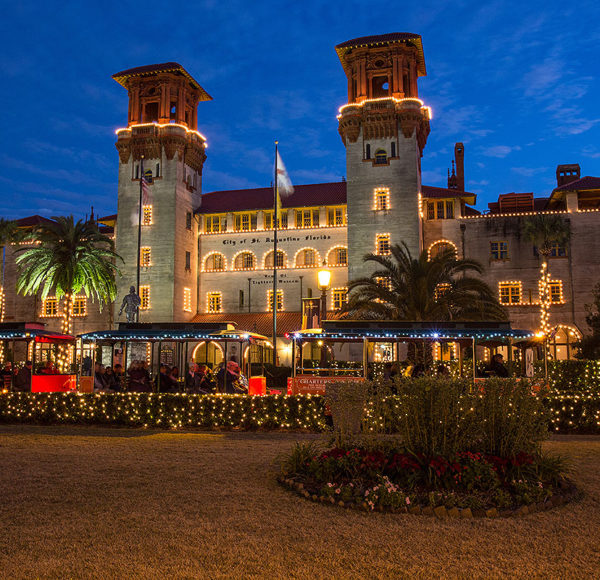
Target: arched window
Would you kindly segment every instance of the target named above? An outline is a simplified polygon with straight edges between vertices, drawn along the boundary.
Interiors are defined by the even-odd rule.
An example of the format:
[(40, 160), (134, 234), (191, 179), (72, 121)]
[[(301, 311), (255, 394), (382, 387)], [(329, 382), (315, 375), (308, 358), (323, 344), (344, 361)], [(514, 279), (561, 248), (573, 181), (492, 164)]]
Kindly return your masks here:
[[(287, 268), (286, 260), (286, 256), (284, 251), (278, 250), (277, 255), (277, 265), (276, 263), (277, 268)], [(266, 255), (264, 263), (264, 268), (273, 268), (273, 250)]]
[(375, 154), (375, 164), (387, 164), (387, 155), (386, 151), (382, 149), (378, 149)]
[(220, 253), (213, 253), (208, 255), (205, 259), (204, 264), (204, 271), (208, 272), (217, 271), (224, 271), (226, 268), (225, 264), (226, 264), (225, 256)]
[(295, 265), (300, 268), (309, 267), (313, 267), (318, 265), (318, 257), (317, 252), (313, 249), (309, 248), (300, 250), (296, 255)]
[(327, 265), (332, 266), (346, 266), (348, 262), (347, 253), (347, 247), (337, 247), (330, 250), (328, 254), (327, 261)]
[(435, 242), (429, 246), (428, 251), (428, 259), (431, 260), (440, 255), (450, 250), (453, 252), (454, 258), (457, 258), (457, 248), (455, 244), (448, 240), (441, 240)]
[(256, 267), (256, 258), (253, 253), (248, 251), (244, 251), (237, 254), (234, 261), (234, 270), (254, 270)]
[(577, 349), (575, 345), (581, 338), (581, 334), (577, 328), (560, 324), (553, 338), (548, 343), (548, 348), (550, 356), (554, 358), (554, 360), (566, 360), (574, 358)]

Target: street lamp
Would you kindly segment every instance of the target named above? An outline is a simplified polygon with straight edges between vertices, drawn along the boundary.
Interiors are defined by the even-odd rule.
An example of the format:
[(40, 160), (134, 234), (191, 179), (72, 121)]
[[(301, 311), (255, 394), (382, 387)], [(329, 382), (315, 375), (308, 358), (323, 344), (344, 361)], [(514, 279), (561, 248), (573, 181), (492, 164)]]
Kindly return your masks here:
[(325, 320), (326, 316), (327, 298), (327, 290), (329, 289), (331, 280), (331, 272), (326, 268), (324, 263), (323, 267), (317, 272), (318, 286), (322, 293), (321, 296), (321, 321)]

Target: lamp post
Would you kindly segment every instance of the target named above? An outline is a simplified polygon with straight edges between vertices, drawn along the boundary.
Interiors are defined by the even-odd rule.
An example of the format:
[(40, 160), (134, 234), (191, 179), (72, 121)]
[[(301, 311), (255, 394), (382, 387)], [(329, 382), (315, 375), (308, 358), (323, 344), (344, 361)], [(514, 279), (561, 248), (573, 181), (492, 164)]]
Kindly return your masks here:
[[(325, 266), (325, 261), (323, 266), (317, 273), (318, 286), (321, 291), (320, 320), (320, 327), (323, 328), (323, 322), (326, 318), (327, 296), (327, 290), (329, 289), (331, 280), (331, 273)], [(319, 372), (322, 373), (326, 363), (326, 348), (323, 341), (318, 341), (320, 349), (320, 357)]]
[(327, 295), (327, 290), (329, 289), (331, 280), (331, 272), (326, 268), (324, 263), (322, 268), (317, 272), (318, 286), (321, 291), (321, 295), (320, 318), (321, 322), (326, 319)]

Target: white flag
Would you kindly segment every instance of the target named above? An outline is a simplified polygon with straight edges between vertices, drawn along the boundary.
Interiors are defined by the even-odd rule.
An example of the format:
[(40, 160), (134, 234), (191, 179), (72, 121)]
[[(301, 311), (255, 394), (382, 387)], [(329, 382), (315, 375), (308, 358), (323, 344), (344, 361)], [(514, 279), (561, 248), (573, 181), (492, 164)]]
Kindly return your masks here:
[(293, 193), (294, 189), (290, 178), (287, 172), (284, 164), (278, 151), (277, 152), (277, 188), (280, 198), (284, 199)]

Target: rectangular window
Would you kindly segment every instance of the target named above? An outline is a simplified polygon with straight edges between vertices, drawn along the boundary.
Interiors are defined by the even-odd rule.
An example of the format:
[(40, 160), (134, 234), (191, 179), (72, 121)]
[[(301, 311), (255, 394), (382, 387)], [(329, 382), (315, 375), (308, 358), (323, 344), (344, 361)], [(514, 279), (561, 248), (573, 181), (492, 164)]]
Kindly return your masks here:
[(142, 209), (142, 225), (147, 226), (148, 226), (152, 225), (153, 221), (153, 212), (152, 205), (144, 205)]
[(218, 313), (222, 311), (222, 292), (208, 292), (207, 295), (207, 311), (210, 313)]
[(303, 209), (301, 210), (296, 210), (296, 228), (302, 228), (319, 227), (319, 209)]
[(333, 304), (333, 309), (338, 310), (342, 309), (347, 303), (347, 297), (348, 289), (344, 287), (345, 288), (334, 288), (332, 292)]
[(191, 231), (192, 229), (192, 213), (190, 212), (186, 212), (186, 229)]
[(87, 315), (87, 300), (85, 296), (76, 296), (73, 301), (72, 313), (74, 317), (83, 317)]
[(378, 285), (383, 287), (391, 291), (392, 289), (392, 283), (391, 278), (387, 276), (382, 276), (384, 277), (376, 277), (375, 280)]
[(435, 204), (432, 202), (428, 202), (427, 205), (427, 220), (431, 220), (435, 219)]
[(555, 304), (559, 304), (564, 302), (563, 296), (562, 281), (551, 281), (549, 284), (549, 294), (551, 303)]
[(142, 310), (146, 310), (150, 309), (150, 288), (149, 284), (144, 286), (140, 286), (139, 291), (140, 289), (140, 295), (141, 303), (139, 309)]
[(567, 254), (565, 246), (557, 243), (551, 245), (549, 257), (554, 258), (566, 257)]
[(183, 310), (187, 312), (191, 312), (192, 310), (192, 294), (191, 289), (187, 287), (183, 289)]
[(140, 250), (140, 266), (143, 267), (150, 267), (151, 265), (151, 248), (149, 247), (141, 247)]
[[(277, 290), (277, 311), (283, 310), (283, 290)], [(268, 310), (272, 312), (273, 302), (273, 290), (268, 290), (268, 294), (267, 298), (268, 302)]]
[(239, 290), (239, 307), (240, 309), (244, 307), (244, 292), (243, 290)]
[[(288, 225), (288, 215), (287, 210), (283, 209), (280, 213), (278, 210), (278, 229), (287, 229)], [(264, 230), (273, 229), (273, 211), (263, 211), (264, 223)]]
[(58, 317), (58, 299), (54, 297), (48, 297), (45, 299), (43, 299), (42, 306), (42, 310), (41, 317)]
[(390, 209), (390, 192), (389, 188), (379, 188), (375, 189), (374, 196), (374, 210), (380, 210), (384, 211)]
[(500, 261), (507, 260), (509, 256), (508, 251), (508, 241), (494, 241), (490, 243), (490, 259), (496, 261)]
[(185, 254), (185, 268), (187, 271), (191, 271), (191, 253), (188, 251), (186, 251)]
[(234, 214), (234, 231), (252, 231), (256, 230), (257, 226), (257, 214), (253, 212), (244, 212), (246, 213)]
[(390, 238), (390, 234), (376, 234), (376, 249), (375, 253), (379, 255), (389, 255), (391, 247)]
[(450, 290), (451, 286), (449, 283), (441, 283), (436, 286), (434, 293), (434, 298), (436, 301), (438, 300), (443, 296)]
[(518, 281), (514, 282), (499, 282), (499, 300), (501, 304), (520, 304), (522, 295), (522, 286), (521, 282)]
[(227, 224), (226, 215), (205, 215), (205, 233), (214, 233), (225, 232), (227, 228)]
[(327, 209), (327, 225), (334, 227), (338, 226), (342, 226), (346, 224), (346, 211), (345, 207), (331, 207)]
[(441, 201), (433, 202), (427, 202), (427, 219), (431, 220), (436, 219), (454, 219), (454, 201), (452, 200)]

